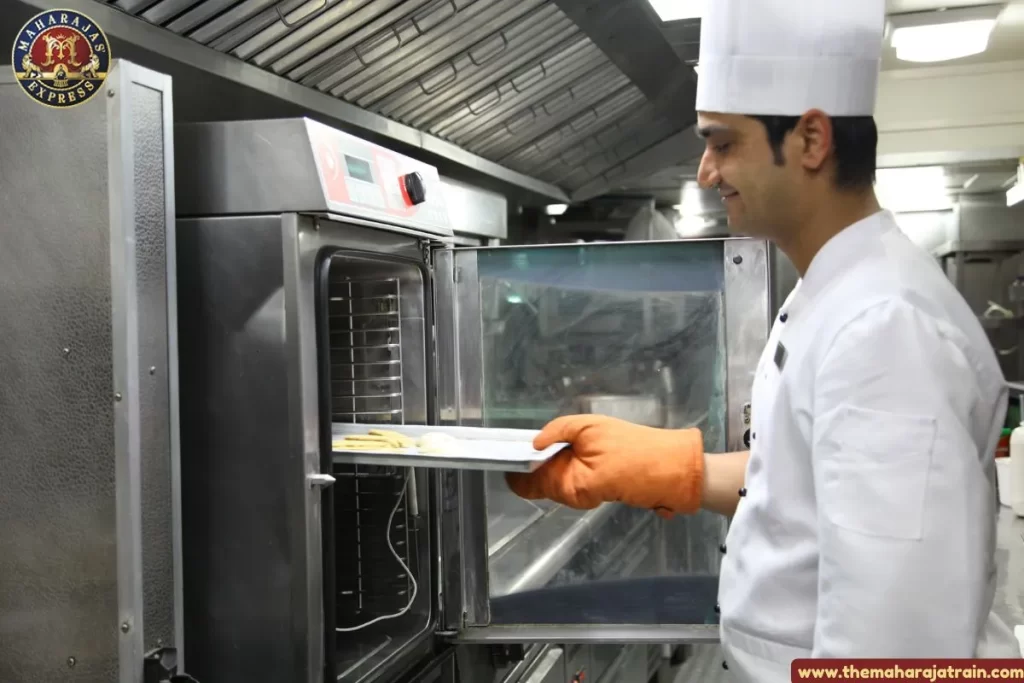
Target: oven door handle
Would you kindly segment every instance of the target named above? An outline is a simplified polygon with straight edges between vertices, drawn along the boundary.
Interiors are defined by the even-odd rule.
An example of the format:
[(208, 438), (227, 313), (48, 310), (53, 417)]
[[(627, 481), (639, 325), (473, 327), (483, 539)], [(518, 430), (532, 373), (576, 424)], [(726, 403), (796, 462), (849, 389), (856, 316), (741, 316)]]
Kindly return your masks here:
[(312, 489), (314, 487), (325, 488), (334, 484), (336, 480), (332, 475), (317, 473), (307, 475), (307, 480)]

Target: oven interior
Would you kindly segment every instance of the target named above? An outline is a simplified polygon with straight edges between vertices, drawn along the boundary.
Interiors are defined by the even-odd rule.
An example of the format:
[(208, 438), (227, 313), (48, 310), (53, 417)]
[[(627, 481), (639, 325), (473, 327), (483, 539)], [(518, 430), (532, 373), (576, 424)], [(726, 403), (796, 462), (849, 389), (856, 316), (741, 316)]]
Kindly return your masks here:
[(338, 250), (322, 262), (320, 277), (322, 412), (324, 433), (325, 471), (331, 471), (337, 482), (324, 493), (324, 578), (327, 676), (346, 683), (370, 681), (409, 651), (432, 631), (432, 578), (430, 568), (429, 480), (426, 469), (340, 464), (330, 461), (330, 423), (341, 422), (387, 425), (426, 424), (429, 410), (426, 343), (427, 325), (427, 286), (422, 264)]

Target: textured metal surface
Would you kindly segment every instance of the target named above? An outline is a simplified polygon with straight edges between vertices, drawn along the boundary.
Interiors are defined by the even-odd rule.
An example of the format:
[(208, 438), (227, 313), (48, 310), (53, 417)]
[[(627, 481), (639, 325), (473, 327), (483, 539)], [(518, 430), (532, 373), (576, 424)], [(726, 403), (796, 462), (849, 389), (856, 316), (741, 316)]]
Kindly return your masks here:
[(134, 155), (136, 288), (139, 307), (138, 319), (141, 482), (144, 645), (146, 651), (175, 642), (173, 474), (169, 412), (168, 288), (164, 146), (164, 93), (134, 82), (130, 99)]
[(688, 122), (652, 100), (551, 0), (307, 0), (108, 0), (107, 5), (249, 64), (433, 136), (512, 170), (573, 190), (595, 180), (611, 181), (624, 161), (684, 127)]
[[(69, 113), (33, 104), (9, 79), (0, 79), (0, 115), (5, 133), (0, 141), (0, 213), (6, 220), (0, 260), (0, 321), (3, 328), (0, 448), (4, 485), (0, 506), (0, 679), (29, 683), (58, 680), (138, 683), (144, 647), (176, 645), (176, 490), (174, 432), (173, 299), (168, 292), (168, 219), (173, 213), (168, 173), (169, 80), (133, 65), (118, 61), (107, 78), (108, 97), (94, 99)], [(139, 366), (155, 369), (142, 380)]]
[[(0, 376), (0, 464), (0, 650), (0, 680), (28, 683), (48, 683), (68, 676), (68, 657), (75, 657), (75, 679), (82, 681), (116, 681), (118, 674), (117, 587), (111, 317), (106, 102), (99, 97), (79, 107), (72, 113), (40, 107), (8, 80), (0, 83), (0, 212), (4, 224), (0, 262)], [(59, 131), (59, 135), (38, 135), (44, 127)], [(54, 201), (56, 187), (64, 201)]]

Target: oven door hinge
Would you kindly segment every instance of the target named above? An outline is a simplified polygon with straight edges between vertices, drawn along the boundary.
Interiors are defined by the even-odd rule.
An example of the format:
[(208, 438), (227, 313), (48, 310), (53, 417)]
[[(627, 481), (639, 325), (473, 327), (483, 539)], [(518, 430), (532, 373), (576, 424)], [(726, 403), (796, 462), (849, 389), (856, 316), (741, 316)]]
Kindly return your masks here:
[(178, 673), (177, 658), (177, 652), (175, 648), (159, 648), (146, 654), (144, 660), (143, 683), (199, 683), (196, 679), (185, 673)]

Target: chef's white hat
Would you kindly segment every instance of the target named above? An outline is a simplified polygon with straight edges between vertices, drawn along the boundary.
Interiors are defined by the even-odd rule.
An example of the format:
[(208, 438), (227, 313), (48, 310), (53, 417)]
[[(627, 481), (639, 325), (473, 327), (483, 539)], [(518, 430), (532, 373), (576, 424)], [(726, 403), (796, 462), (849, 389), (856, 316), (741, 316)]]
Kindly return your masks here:
[(754, 115), (800, 115), (815, 107), (832, 116), (869, 116), (874, 114), (885, 18), (884, 0), (705, 0), (701, 28), (696, 105), (697, 111)]

